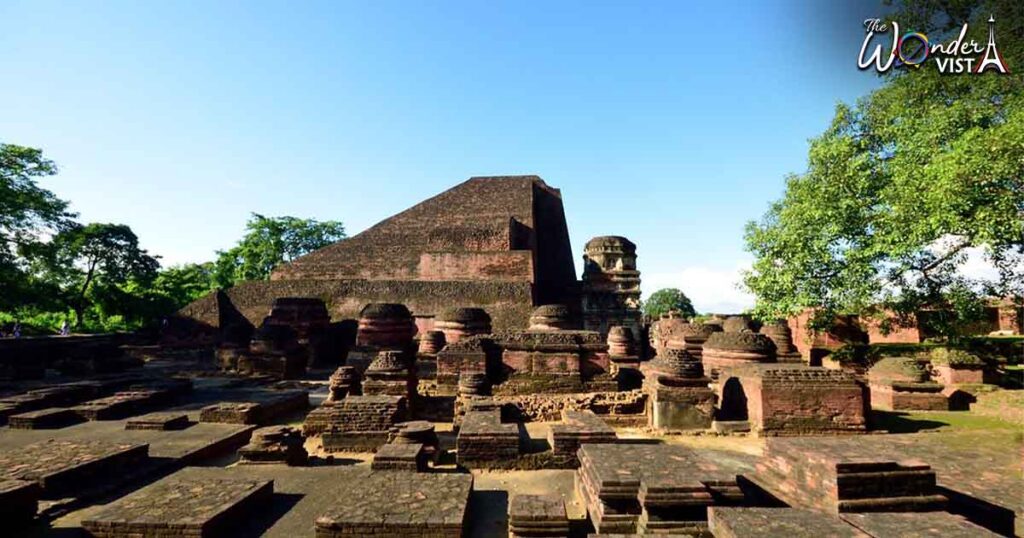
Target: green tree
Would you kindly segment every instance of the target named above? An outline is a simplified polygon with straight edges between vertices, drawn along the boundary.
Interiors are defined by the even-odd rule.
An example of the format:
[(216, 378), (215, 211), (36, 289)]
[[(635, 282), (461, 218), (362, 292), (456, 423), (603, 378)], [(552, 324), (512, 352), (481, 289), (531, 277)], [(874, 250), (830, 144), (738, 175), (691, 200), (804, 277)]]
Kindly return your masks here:
[(696, 312), (689, 298), (677, 288), (664, 288), (653, 293), (642, 305), (643, 311), (646, 316), (652, 319), (660, 318), (664, 314), (674, 311), (678, 313), (680, 317), (689, 318), (696, 316)]
[(0, 310), (16, 309), (26, 305), (44, 303), (49, 294), (46, 285), (33, 279), (27, 271), (27, 263), (21, 255), (24, 250), (36, 248), (41, 243), (43, 235), (55, 233), (67, 227), (74, 215), (68, 212), (66, 202), (57, 198), (53, 193), (36, 185), (37, 179), (57, 174), (56, 164), (43, 157), (42, 150), (9, 144), (0, 143)]
[(57, 287), (65, 306), (75, 313), (75, 327), (83, 325), (87, 309), (104, 317), (114, 313), (130, 318), (139, 318), (135, 313), (141, 310), (137, 295), (132, 295), (132, 290), (151, 285), (157, 276), (159, 261), (139, 247), (137, 237), (127, 225), (93, 223), (83, 226), (74, 226), (57, 234), (50, 243), (38, 248), (33, 256), (39, 274)]
[(346, 237), (343, 223), (336, 221), (320, 222), (314, 219), (301, 219), (294, 217), (268, 217), (253, 213), (246, 225), (246, 234), (236, 246), (226, 251), (219, 251), (214, 270), (215, 280), (220, 287), (229, 287), (238, 281), (267, 279), (276, 266)]
[(167, 298), (171, 310), (176, 310), (202, 297), (216, 288), (214, 263), (208, 262), (200, 264), (186, 264), (168, 267), (161, 270), (155, 278), (151, 287), (153, 291)]
[[(931, 41), (955, 36), (964, 20), (971, 20), (970, 38), (986, 44), (988, 15), (995, 13), (1000, 49), (1013, 74), (941, 75), (933, 64), (921, 69), (901, 69), (887, 75), (883, 86), (850, 106), (839, 104), (829, 129), (811, 142), (807, 172), (788, 177), (784, 198), (772, 204), (763, 218), (746, 226), (745, 241), (755, 260), (743, 283), (757, 296), (755, 314), (764, 319), (790, 315), (808, 308), (817, 308), (819, 325), (841, 312), (872, 316), (887, 310), (897, 312), (896, 323), (922, 307), (937, 307), (946, 312), (938, 329), (948, 332), (979, 314), (982, 297), (1024, 294), (1024, 74), (1024, 14), (1015, 0), (983, 3), (951, 1), (906, 1), (894, 17), (905, 29), (927, 33)], [(970, 254), (981, 253), (999, 272), (992, 278), (969, 277), (963, 270)]]

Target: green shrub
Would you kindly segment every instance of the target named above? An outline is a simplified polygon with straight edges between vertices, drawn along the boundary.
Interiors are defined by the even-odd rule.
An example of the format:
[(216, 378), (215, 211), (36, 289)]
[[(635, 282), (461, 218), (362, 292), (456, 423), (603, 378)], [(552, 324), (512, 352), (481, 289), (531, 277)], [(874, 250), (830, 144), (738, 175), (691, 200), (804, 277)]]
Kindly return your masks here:
[(966, 351), (958, 349), (942, 348), (935, 348), (929, 355), (930, 362), (935, 366), (982, 366), (984, 363), (980, 358)]

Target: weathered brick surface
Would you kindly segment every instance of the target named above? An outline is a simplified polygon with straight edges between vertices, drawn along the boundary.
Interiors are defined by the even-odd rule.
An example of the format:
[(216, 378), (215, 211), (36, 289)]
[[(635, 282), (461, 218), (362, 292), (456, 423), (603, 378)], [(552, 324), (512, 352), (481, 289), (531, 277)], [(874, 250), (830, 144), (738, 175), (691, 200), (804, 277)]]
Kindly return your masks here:
[(473, 480), (471, 475), (457, 474), (409, 473), (371, 471), (353, 477), (353, 484), (359, 484), (359, 494), (338, 499), (336, 505), (315, 520), (316, 538), (366, 538), (383, 536), (457, 538), (462, 536), (469, 496)]
[(842, 514), (840, 518), (870, 536), (877, 537), (926, 538), (949, 538), (994, 537), (999, 535), (955, 515), (943, 512), (929, 512), (927, 513), (883, 513), (861, 514)]
[(576, 474), (576, 486), (587, 507), (588, 513), (598, 533), (634, 533), (707, 532), (707, 506), (736, 504), (744, 499), (737, 483), (737, 475), (746, 470), (733, 461), (721, 462), (706, 458), (688, 448), (676, 445), (584, 444), (579, 451), (580, 467)]
[(129, 474), (135, 466), (145, 462), (148, 458), (148, 444), (117, 443), (101, 441), (69, 440), (56, 440), (52, 439), (0, 452), (0, 479), (35, 481), (42, 488), (45, 499), (72, 495), (99, 482), (109, 480), (111, 475)]
[(564, 410), (562, 414), (562, 422), (551, 425), (549, 429), (549, 443), (553, 452), (557, 454), (575, 455), (582, 443), (612, 443), (617, 442), (618, 438), (613, 428), (609, 426), (599, 417), (591, 411)]
[(172, 430), (185, 429), (190, 423), (187, 414), (176, 412), (157, 412), (135, 417), (128, 420), (125, 425), (125, 430)]
[(464, 417), (456, 440), (457, 460), (459, 464), (474, 467), (487, 467), (489, 462), (513, 459), (519, 455), (520, 445), (519, 427), (515, 424), (502, 424), (500, 408), (492, 410), (469, 410)]
[(386, 444), (380, 447), (374, 455), (371, 465), (372, 470), (390, 470), (419, 472), (428, 471), (428, 455), (423, 444), (411, 444)]
[(867, 428), (868, 399), (867, 390), (852, 374), (839, 370), (798, 366), (761, 366), (732, 370), (719, 381), (734, 375), (740, 379), (748, 400), (749, 419), (753, 430), (762, 435), (798, 435), (822, 433), (865, 433)]
[(846, 444), (831, 443), (827, 440), (803, 439), (768, 439), (763, 457), (759, 461), (753, 479), (772, 494), (793, 507), (818, 509), (832, 513), (855, 512), (940, 510), (946, 506), (946, 498), (936, 490), (936, 474), (926, 463), (913, 460), (895, 461), (873, 456), (869, 450)]
[(510, 498), (508, 511), (510, 538), (518, 538), (567, 537), (569, 532), (569, 522), (566, 512), (564, 501), (558, 496), (546, 495), (531, 495), (517, 494)]
[(173, 476), (146, 487), (112, 503), (82, 522), (82, 526), (95, 538), (178, 537), (209, 537), (222, 536), (243, 523), (247, 515), (270, 504), (273, 493), (273, 480), (228, 478), (183, 479)]
[(200, 412), (200, 422), (208, 422), (234, 424), (268, 424), (292, 413), (308, 408), (309, 404), (308, 392), (303, 391), (281, 391), (263, 398), (258, 402), (228, 402), (206, 406)]
[(942, 393), (943, 386), (935, 383), (920, 383), (888, 384), (872, 382), (870, 386), (871, 403), (874, 408), (885, 410), (906, 410), (949, 411), (949, 401)]
[(773, 536), (793, 538), (872, 538), (867, 534), (863, 533), (837, 517), (816, 511), (786, 508), (763, 508), (713, 507), (709, 510), (709, 529), (715, 538), (745, 538), (759, 536)]
[(353, 451), (358, 452), (373, 451), (388, 441), (391, 429), (398, 423), (406, 420), (408, 416), (407, 401), (403, 396), (383, 395), (374, 396), (350, 396), (329, 406), (325, 405), (311, 411), (307, 416), (303, 425), (303, 431), (305, 436), (321, 436), (322, 445), (325, 450), (333, 452)]
[(63, 408), (49, 408), (47, 409), (37, 410), (10, 416), (8, 420), (9, 427), (13, 429), (54, 429), (63, 427), (80, 422), (82, 419), (76, 412), (71, 409)]
[(38, 500), (41, 493), (40, 487), (35, 481), (0, 479), (0, 525), (7, 529), (17, 529), (31, 522), (34, 518), (38, 509)]

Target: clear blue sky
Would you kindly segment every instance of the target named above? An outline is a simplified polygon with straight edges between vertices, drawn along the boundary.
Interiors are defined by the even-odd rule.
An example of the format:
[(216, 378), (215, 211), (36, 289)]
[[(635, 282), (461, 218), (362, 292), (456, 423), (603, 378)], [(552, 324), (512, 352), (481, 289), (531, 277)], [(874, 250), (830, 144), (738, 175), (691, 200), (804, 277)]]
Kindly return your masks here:
[(562, 190), (579, 272), (583, 243), (592, 236), (618, 233), (636, 241), (645, 292), (671, 285), (684, 289), (704, 311), (733, 311), (749, 304), (732, 286), (738, 268), (750, 262), (741, 242), (744, 222), (758, 217), (783, 190), (785, 174), (805, 169), (807, 140), (826, 128), (837, 101), (852, 101), (878, 83), (854, 67), (865, 17), (881, 12), (872, 2), (832, 8), (830, 1), (749, 2), (379, 2), (59, 2), (0, 0), (0, 141), (43, 148), (62, 170), (42, 184), (70, 201), (83, 220), (127, 223), (165, 264), (207, 260), (239, 238), (249, 212), (342, 220), (353, 233), (473, 175), (537, 174)]

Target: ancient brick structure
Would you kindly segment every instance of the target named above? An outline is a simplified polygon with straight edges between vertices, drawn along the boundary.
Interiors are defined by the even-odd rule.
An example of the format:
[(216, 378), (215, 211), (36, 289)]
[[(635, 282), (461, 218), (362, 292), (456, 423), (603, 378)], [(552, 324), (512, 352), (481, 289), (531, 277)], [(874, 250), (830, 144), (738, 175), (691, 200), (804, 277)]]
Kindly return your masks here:
[(297, 332), (287, 325), (280, 325), (271, 323), (263, 325), (255, 331), (247, 353), (242, 354), (237, 360), (237, 369), (240, 374), (264, 374), (286, 379), (291, 379), (300, 377), (305, 373), (308, 359), (307, 349), (300, 345)]
[(442, 310), (434, 319), (434, 328), (443, 332), (445, 342), (454, 343), (465, 337), (477, 335), (488, 335), (492, 330), (490, 315), (482, 308), (461, 307)]
[(643, 388), (648, 395), (648, 413), (649, 423), (652, 427), (664, 430), (677, 431), (709, 428), (714, 417), (716, 398), (714, 393), (709, 387), (711, 380), (704, 375), (704, 369), (700, 360), (684, 349), (668, 348), (647, 365)]
[(409, 348), (416, 333), (416, 327), (411, 314), (407, 307), (402, 304), (386, 303), (372, 303), (364, 307), (360, 313), (358, 330), (356, 340), (357, 346), (367, 346), (382, 349), (390, 349), (403, 350)]
[(552, 451), (557, 456), (565, 456), (571, 458), (574, 467), (579, 464), (576, 457), (579, 447), (585, 443), (613, 443), (619, 440), (613, 428), (609, 426), (599, 417), (591, 411), (564, 410), (561, 414), (562, 422), (550, 425), (548, 441)]
[(565, 503), (560, 497), (552, 495), (532, 495), (518, 494), (511, 497), (508, 508), (509, 532), (510, 538), (549, 538), (569, 537), (569, 521), (565, 507)]
[(428, 460), (428, 455), (421, 443), (406, 443), (404, 444), (386, 444), (380, 447), (374, 454), (371, 464), (371, 470), (391, 470), (417, 472), (424, 472), (429, 469)]
[(390, 432), (388, 444), (414, 444), (423, 446), (423, 452), (429, 461), (433, 461), (439, 456), (441, 451), (439, 438), (436, 433), (434, 425), (426, 421), (417, 420), (395, 424)]
[(132, 367), (141, 366), (139, 362), (125, 356), (121, 346), (131, 342), (132, 335), (125, 333), (116, 334), (82, 335), (63, 337), (29, 337), (0, 339), (0, 380), (43, 379), (46, 368), (56, 369), (67, 375), (120, 372)]
[(483, 396), (489, 395), (490, 389), (490, 384), (486, 374), (487, 373), (465, 370), (459, 374), (458, 395), (462, 397)]
[(708, 512), (709, 529), (716, 538), (745, 538), (755, 536), (818, 537), (841, 538), (870, 538), (870, 536), (859, 531), (839, 518), (816, 511), (804, 509), (741, 507), (711, 507)]
[(376, 357), (380, 350), (397, 350), (414, 356), (417, 347), (414, 338), (417, 328), (412, 315), (405, 305), (394, 303), (372, 303), (365, 306), (360, 314), (355, 346), (349, 353), (346, 364), (354, 367), (362, 373)]
[(42, 499), (58, 499), (71, 496), (108, 479), (112, 476), (130, 476), (134, 469), (148, 462), (149, 444), (111, 442), (90, 440), (50, 439), (16, 448), (0, 450), (0, 480), (22, 480), (35, 482), (42, 490)]
[(249, 515), (266, 508), (270, 504), (273, 494), (273, 481), (230, 478), (208, 478), (201, 480), (182, 479), (172, 476), (134, 492), (105, 507), (82, 522), (82, 526), (95, 538), (131, 538), (141, 536), (204, 538), (226, 535), (241, 526)]
[(286, 326), (295, 331), (298, 344), (306, 350), (308, 364), (313, 367), (328, 367), (343, 364), (348, 350), (348, 344), (345, 340), (342, 328), (332, 325), (330, 315), (322, 299), (310, 297), (282, 297), (274, 300), (268, 317), (263, 320), (263, 325), (273, 325)]
[(12, 429), (57, 429), (80, 422), (84, 419), (72, 409), (64, 408), (48, 408), (39, 410), (13, 415), (8, 418), (8, 426)]
[(447, 344), (437, 356), (437, 364), (436, 377), (438, 384), (453, 386), (458, 382), (461, 372), (483, 373), (487, 371), (488, 359), (488, 349), (491, 345), (491, 341), (483, 337), (471, 337), (454, 344)]
[(872, 406), (876, 408), (888, 410), (949, 410), (949, 400), (942, 394), (943, 386), (931, 381), (923, 363), (917, 359), (905, 357), (889, 357), (881, 360), (871, 367), (868, 373)]
[(721, 409), (727, 413), (737, 395), (725, 386), (738, 382), (742, 385), (734, 390), (742, 391), (747, 406), (747, 418), (753, 431), (763, 436), (860, 433), (866, 432), (869, 407), (868, 391), (864, 384), (848, 372), (817, 367), (798, 367), (783, 365), (761, 365), (731, 370), (727, 377), (720, 378), (717, 388), (721, 396)]
[(354, 468), (339, 479), (359, 487), (358, 494), (340, 496), (327, 511), (315, 519), (315, 537), (320, 538), (339, 538), (381, 536), (404, 538), (420, 538), (426, 536), (460, 538), (463, 534), (473, 476), (466, 474), (391, 472), (370, 471)]
[(269, 426), (253, 431), (250, 442), (238, 450), (241, 464), (284, 464), (292, 466), (298, 466), (305, 465), (308, 461), (308, 454), (304, 446), (304, 439), (300, 431), (289, 426)]
[(618, 368), (635, 368), (639, 367), (640, 358), (638, 353), (637, 344), (632, 330), (626, 327), (618, 326), (614, 326), (609, 329), (607, 340), (609, 360)]
[(291, 414), (309, 408), (309, 397), (306, 391), (280, 391), (262, 399), (258, 402), (224, 402), (203, 407), (200, 411), (200, 422), (207, 422), (233, 424), (267, 424)]
[(574, 330), (579, 329), (579, 324), (576, 318), (576, 314), (566, 305), (562, 304), (551, 304), (539, 306), (530, 313), (528, 330), (537, 332), (544, 331), (551, 331)]
[(357, 395), (362, 394), (361, 385), (361, 378), (358, 371), (354, 367), (348, 366), (341, 366), (329, 377), (329, 393), (326, 402), (330, 403), (342, 400), (349, 395)]
[(585, 444), (579, 450), (580, 467), (576, 475), (576, 486), (597, 533), (602, 534), (667, 534), (702, 535), (707, 533), (707, 507), (715, 505), (730, 505), (743, 501), (744, 497), (737, 483), (738, 469), (702, 458), (700, 454), (688, 448), (677, 445)]
[(756, 471), (751, 477), (756, 483), (790, 506), (820, 510), (835, 514), (850, 512), (888, 512), (942, 510), (948, 500), (936, 489), (936, 473), (925, 463), (914, 460), (896, 461), (878, 457), (872, 458), (870, 452), (854, 445), (804, 439), (768, 439), (763, 458), (758, 461)]
[(775, 345), (776, 349), (776, 357), (778, 362), (803, 362), (802, 355), (793, 344), (792, 333), (788, 323), (785, 319), (779, 319), (761, 326), (759, 332), (770, 338)]
[(125, 430), (151, 430), (158, 431), (179, 430), (187, 427), (191, 424), (187, 415), (180, 412), (157, 412), (135, 417), (128, 420), (125, 425)]
[(408, 410), (406, 398), (402, 396), (386, 395), (376, 396), (350, 396), (330, 406), (322, 406), (310, 412), (303, 423), (303, 434), (308, 437), (320, 435), (325, 451), (372, 451), (389, 440), (391, 430), (399, 423), (408, 419)]
[(579, 304), (579, 292), (560, 192), (535, 176), (473, 178), (391, 217), (350, 238), (345, 239), (276, 268), (269, 281), (242, 282), (220, 294), (212, 294), (184, 308), (179, 314), (209, 327), (221, 327), (224, 320), (237, 312), (257, 325), (277, 297), (322, 297), (334, 319), (357, 318), (357, 312), (370, 302), (402, 302), (419, 315), (431, 316), (452, 305), (483, 307), (489, 312), (497, 329), (523, 328), (529, 310), (535, 305), (554, 303)]
[(582, 279), (582, 293), (583, 329), (597, 331), (604, 337), (612, 326), (621, 326), (626, 327), (639, 334), (641, 326), (640, 295), (640, 274), (636, 267), (636, 245), (624, 237), (612, 236), (593, 237), (584, 247), (584, 267)]
[(404, 351), (386, 350), (378, 353), (376, 357), (366, 369), (362, 383), (362, 390), (364, 395), (395, 395), (405, 397), (408, 402), (413, 402), (417, 395), (418, 379), (410, 367), (410, 362)]
[(457, 460), (460, 465), (475, 468), (487, 468), (496, 463), (514, 459), (519, 455), (520, 449), (519, 429), (517, 425), (501, 423), (501, 410), (496, 408), (487, 410), (469, 410), (463, 418), (456, 442)]
[(702, 362), (713, 380), (717, 378), (721, 370), (757, 363), (775, 362), (775, 345), (766, 335), (748, 332), (715, 332), (710, 335), (703, 346)]
[(436, 357), (437, 353), (443, 349), (446, 344), (445, 333), (439, 330), (432, 330), (423, 332), (419, 339), (417, 355), (423, 356)]
[(494, 388), (495, 393), (571, 392), (585, 390), (615, 390), (618, 384), (610, 377), (610, 362), (607, 352), (607, 344), (598, 332), (590, 331), (555, 330), (532, 330), (525, 331), (512, 331), (492, 334), (493, 342), (502, 351), (499, 376), (505, 381)]
[(722, 327), (724, 332), (736, 333), (741, 332), (755, 332), (756, 326), (755, 324), (749, 316), (737, 315), (739, 316), (728, 316), (722, 323)]

